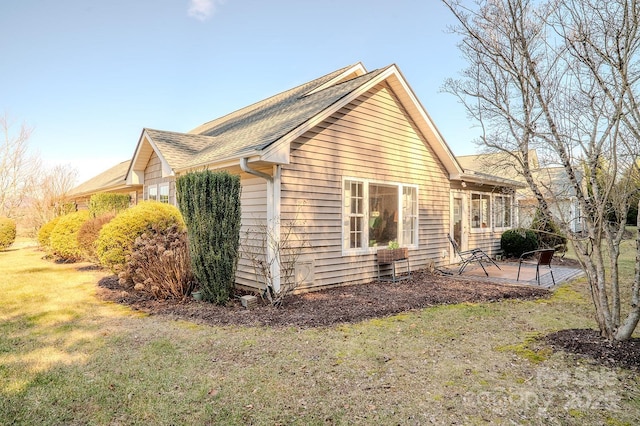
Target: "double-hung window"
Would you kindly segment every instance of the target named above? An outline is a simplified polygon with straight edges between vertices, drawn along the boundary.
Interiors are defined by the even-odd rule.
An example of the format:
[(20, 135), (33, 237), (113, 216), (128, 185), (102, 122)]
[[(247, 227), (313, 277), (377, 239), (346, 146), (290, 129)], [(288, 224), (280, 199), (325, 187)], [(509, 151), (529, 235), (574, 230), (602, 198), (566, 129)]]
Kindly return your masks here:
[(159, 192), (158, 201), (162, 202), (163, 203), (169, 203), (169, 182), (165, 183), (159, 184)]
[(476, 230), (489, 229), (491, 226), (491, 195), (487, 193), (471, 193), (471, 226), (472, 230)]
[(348, 252), (367, 252), (377, 247), (387, 246), (391, 241), (396, 241), (402, 246), (418, 246), (418, 190), (417, 186), (380, 182), (373, 182), (365, 180), (348, 178), (344, 180), (343, 189), (343, 251)]
[(156, 201), (158, 200), (158, 186), (156, 185), (150, 185), (148, 188), (148, 198), (146, 199)]
[(510, 195), (503, 195), (496, 194), (494, 197), (494, 228), (510, 228), (512, 225), (512, 199)]

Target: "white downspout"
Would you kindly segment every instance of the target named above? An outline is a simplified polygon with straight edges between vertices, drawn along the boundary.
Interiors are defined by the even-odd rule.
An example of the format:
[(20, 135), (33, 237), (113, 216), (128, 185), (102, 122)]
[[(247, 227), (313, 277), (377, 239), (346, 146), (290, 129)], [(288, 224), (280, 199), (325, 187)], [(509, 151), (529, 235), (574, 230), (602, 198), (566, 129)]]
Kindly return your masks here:
[(240, 158), (240, 167), (243, 172), (265, 179), (267, 183), (267, 221), (266, 225), (267, 237), (266, 260), (270, 267), (270, 271), (272, 279), (272, 289), (276, 294), (280, 292), (281, 280), (280, 262), (278, 248), (280, 243), (281, 183), (281, 166), (274, 164), (273, 176), (267, 174), (251, 168), (248, 164), (248, 158)]

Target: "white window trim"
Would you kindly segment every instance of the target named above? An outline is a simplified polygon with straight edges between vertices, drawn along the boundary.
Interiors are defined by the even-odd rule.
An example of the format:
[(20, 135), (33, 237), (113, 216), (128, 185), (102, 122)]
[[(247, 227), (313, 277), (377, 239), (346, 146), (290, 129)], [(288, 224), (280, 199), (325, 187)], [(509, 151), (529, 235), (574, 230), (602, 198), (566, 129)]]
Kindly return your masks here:
[[(397, 204), (398, 218), (397, 233), (398, 239), (402, 238), (403, 233), (403, 219), (402, 204), (403, 188), (408, 187), (415, 188), (417, 204), (416, 221), (413, 238), (415, 244), (405, 244), (401, 243), (400, 246), (414, 249), (419, 248), (419, 231), (420, 221), (419, 186), (415, 184), (409, 184), (398, 182), (369, 179), (349, 176), (343, 176), (341, 184), (341, 238), (342, 256), (353, 255), (371, 254), (376, 253), (378, 249), (385, 248), (386, 246), (368, 247), (369, 235), (369, 228), (368, 224), (369, 218), (369, 185), (372, 184), (395, 186), (398, 192), (398, 206)], [(345, 184), (346, 181), (353, 181), (363, 183), (363, 202), (364, 225), (362, 240), (366, 247), (354, 248), (346, 248), (344, 244), (345, 238), (346, 219), (344, 214), (346, 201)]]
[(170, 189), (170, 184), (169, 182), (166, 182), (158, 184), (158, 189), (157, 194), (158, 200), (156, 201), (162, 202), (161, 199), (161, 192), (162, 188), (167, 188), (167, 204), (172, 204), (171, 202)]
[(492, 211), (493, 215), (492, 222), (495, 218), (496, 213), (496, 204), (495, 200), (501, 198), (510, 200), (510, 212), (511, 224), (504, 226), (498, 226), (496, 225), (493, 229), (497, 231), (504, 231), (512, 228), (514, 221), (514, 200), (512, 195), (508, 194), (494, 194), (492, 197), (492, 204), (493, 202)]
[(147, 185), (147, 187), (145, 193), (145, 200), (147, 201), (151, 200), (150, 195), (150, 190), (151, 188), (155, 188), (156, 190), (156, 200), (154, 201), (158, 201), (159, 196), (158, 185), (156, 184), (152, 184), (154, 185)]
[[(493, 232), (493, 216), (494, 212), (493, 207), (493, 198), (491, 194), (487, 192), (471, 191), (469, 197), (469, 228), (471, 233), (476, 234), (486, 233)], [(490, 210), (489, 217), (489, 224), (485, 227), (473, 227), (473, 194), (477, 194), (483, 197), (488, 197)]]

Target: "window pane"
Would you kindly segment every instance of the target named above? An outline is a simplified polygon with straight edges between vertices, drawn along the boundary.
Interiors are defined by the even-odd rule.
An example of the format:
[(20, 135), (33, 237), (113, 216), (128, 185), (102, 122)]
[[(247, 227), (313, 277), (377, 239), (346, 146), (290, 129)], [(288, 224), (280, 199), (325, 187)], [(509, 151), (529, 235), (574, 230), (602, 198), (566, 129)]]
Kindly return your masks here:
[(398, 236), (397, 232), (398, 226), (398, 186), (375, 184), (369, 184), (369, 246), (387, 246), (390, 241), (397, 240)]
[(480, 194), (472, 194), (471, 205), (471, 224), (472, 228), (480, 228), (481, 220), (480, 198)]
[(402, 245), (411, 245), (416, 243), (415, 239), (417, 224), (418, 213), (417, 202), (417, 192), (416, 188), (410, 187), (403, 187), (403, 198), (402, 202), (403, 212), (403, 232)]
[(159, 197), (159, 201), (163, 203), (169, 203), (169, 184), (163, 184), (162, 186), (161, 184), (159, 188), (160, 192)]
[(481, 226), (482, 228), (486, 228), (490, 226), (490, 219), (491, 215), (490, 204), (490, 200), (488, 196), (482, 196), (481, 201)]
[(148, 193), (148, 199), (151, 200), (157, 200), (157, 185), (151, 185), (153, 186), (149, 186)]
[(345, 181), (344, 192), (345, 203), (344, 212), (344, 231), (343, 229), (344, 239), (343, 245), (345, 249), (353, 248), (362, 248), (364, 237), (364, 214), (363, 210), (364, 184), (361, 182), (349, 181)]

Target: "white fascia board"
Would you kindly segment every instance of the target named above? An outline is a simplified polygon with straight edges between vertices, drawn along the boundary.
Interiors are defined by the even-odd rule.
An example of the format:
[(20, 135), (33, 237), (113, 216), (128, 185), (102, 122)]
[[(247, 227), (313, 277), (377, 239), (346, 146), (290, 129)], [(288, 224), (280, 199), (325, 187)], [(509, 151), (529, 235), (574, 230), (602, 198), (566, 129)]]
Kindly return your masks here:
[(256, 151), (249, 152), (220, 159), (214, 162), (205, 162), (187, 166), (175, 170), (176, 174), (180, 174), (192, 171), (207, 169), (222, 169), (239, 165), (240, 158), (248, 158), (249, 162), (259, 161), (261, 158), (260, 152)]
[(314, 93), (316, 93), (334, 85), (341, 81), (347, 76), (355, 73), (356, 75), (360, 76), (366, 74), (367, 72), (361, 61), (350, 68), (334, 78), (318, 87), (304, 94), (304, 96), (308, 96)]
[(280, 144), (281, 143), (276, 143), (266, 148), (261, 156), (261, 160), (263, 161), (281, 165), (286, 164), (290, 164), (290, 144), (286, 143)]
[[(162, 177), (174, 176), (175, 174), (173, 170), (169, 165), (158, 146), (153, 141), (145, 128), (142, 133), (137, 146), (126, 177), (126, 181), (127, 185), (144, 184), (144, 169), (147, 165), (148, 159), (145, 160), (140, 158), (141, 149), (146, 143), (150, 146), (159, 158), (161, 163), (161, 167)], [(138, 164), (143, 160), (145, 164)]]

